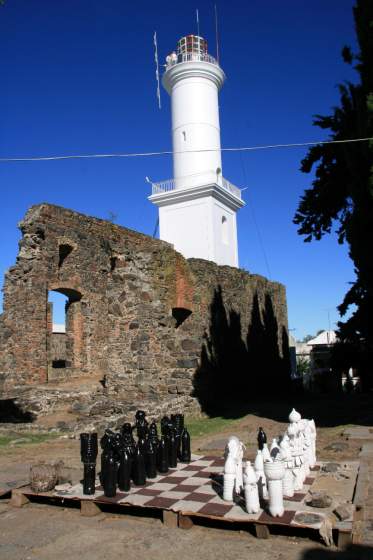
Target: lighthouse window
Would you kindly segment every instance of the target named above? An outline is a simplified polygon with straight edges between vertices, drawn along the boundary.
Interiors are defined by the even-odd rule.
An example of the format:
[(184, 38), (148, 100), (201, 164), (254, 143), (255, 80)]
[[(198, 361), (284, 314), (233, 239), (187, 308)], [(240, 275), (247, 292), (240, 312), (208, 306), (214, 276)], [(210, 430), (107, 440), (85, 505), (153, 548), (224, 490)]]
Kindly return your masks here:
[(222, 227), (222, 243), (226, 245), (228, 245), (228, 222), (226, 216), (223, 215), (221, 219)]
[(182, 131), (182, 138), (185, 143), (186, 141), (186, 131)]

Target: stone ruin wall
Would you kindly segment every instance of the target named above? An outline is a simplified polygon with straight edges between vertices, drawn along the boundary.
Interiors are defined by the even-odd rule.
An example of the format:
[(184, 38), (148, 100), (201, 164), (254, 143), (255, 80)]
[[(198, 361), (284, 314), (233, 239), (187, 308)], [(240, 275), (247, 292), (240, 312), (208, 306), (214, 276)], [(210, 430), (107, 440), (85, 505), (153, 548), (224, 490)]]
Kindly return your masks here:
[[(282, 285), (245, 271), (197, 259), (186, 260), (167, 243), (102, 220), (90, 217), (54, 205), (42, 204), (30, 208), (20, 226), (22, 235), (16, 264), (6, 272), (4, 287), (4, 310), (0, 318), (0, 395), (15, 395), (26, 388), (46, 386), (47, 382), (78, 378), (97, 379), (97, 394), (103, 403), (116, 402), (132, 410), (141, 405), (154, 413), (174, 410), (197, 411), (199, 407), (194, 391), (194, 377), (201, 364), (201, 356), (212, 325), (212, 303), (217, 293), (227, 313), (234, 311), (240, 320), (240, 328), (244, 334), (250, 326), (255, 296), (262, 310), (269, 297), (273, 310), (279, 342), (287, 328), (286, 294)], [(66, 317), (67, 327), (63, 342), (53, 342), (51, 335), (51, 305), (47, 302), (49, 289), (66, 295), (69, 299)], [(66, 368), (52, 368), (53, 357), (62, 350), (64, 346)]]

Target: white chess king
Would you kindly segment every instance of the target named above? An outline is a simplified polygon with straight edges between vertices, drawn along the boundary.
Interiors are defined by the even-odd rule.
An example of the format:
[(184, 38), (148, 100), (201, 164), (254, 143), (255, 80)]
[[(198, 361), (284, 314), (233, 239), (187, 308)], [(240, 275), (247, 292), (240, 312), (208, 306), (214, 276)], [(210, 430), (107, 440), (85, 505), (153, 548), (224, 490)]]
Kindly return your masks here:
[(167, 66), (161, 81), (171, 98), (173, 160), (174, 178), (161, 182), (152, 184), (152, 194), (148, 199), (159, 207), (159, 218), (160, 238), (170, 243), (187, 258), (200, 258), (213, 261), (220, 265), (238, 266), (236, 211), (244, 205), (240, 189), (232, 184), (223, 177), (222, 171), (218, 94), (225, 79), (225, 75), (217, 60), (208, 54), (207, 43), (201, 36), (189, 35), (178, 40), (177, 52), (173, 52), (166, 58)]

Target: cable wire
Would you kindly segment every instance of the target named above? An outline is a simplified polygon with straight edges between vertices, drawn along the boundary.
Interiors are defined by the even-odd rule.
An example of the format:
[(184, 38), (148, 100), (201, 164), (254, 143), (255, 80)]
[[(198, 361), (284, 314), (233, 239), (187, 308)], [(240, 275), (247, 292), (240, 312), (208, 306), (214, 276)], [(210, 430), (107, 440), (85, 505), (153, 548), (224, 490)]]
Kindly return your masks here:
[(220, 148), (213, 148), (197, 150), (172, 151), (172, 150), (153, 152), (116, 153), (102, 154), (74, 154), (64, 155), (25, 157), (0, 157), (0, 163), (23, 162), (51, 161), (60, 160), (83, 159), (108, 158), (121, 158), (146, 157), (193, 153), (205, 153), (218, 151), (225, 152), (245, 152), (268, 149), (299, 147), (303, 147), (315, 145), (353, 143), (357, 142), (372, 141), (373, 138), (359, 138), (357, 139), (335, 140), (306, 142), (300, 143), (277, 144), (271, 145), (262, 145), (246, 147)]
[[(263, 240), (258, 224), (253, 204), (253, 199), (251, 195), (246, 203), (249, 207), (251, 212), (252, 218), (259, 242), (266, 268), (267, 269), (268, 279), (271, 280), (272, 275)], [(247, 178), (246, 165), (241, 152), (240, 154), (240, 159), (244, 177), (245, 184), (247, 184)]]

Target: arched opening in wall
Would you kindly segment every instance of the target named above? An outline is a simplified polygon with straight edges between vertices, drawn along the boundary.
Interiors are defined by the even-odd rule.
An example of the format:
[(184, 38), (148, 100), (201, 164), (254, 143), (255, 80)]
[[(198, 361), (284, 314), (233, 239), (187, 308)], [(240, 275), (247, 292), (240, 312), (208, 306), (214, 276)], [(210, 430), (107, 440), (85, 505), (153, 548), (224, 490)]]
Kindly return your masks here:
[(48, 337), (48, 379), (51, 380), (62, 375), (62, 371), (68, 368), (77, 367), (81, 361), (82, 339), (82, 321), (79, 303), (82, 297), (81, 293), (75, 290), (66, 288), (59, 288), (48, 292), (48, 315), (47, 319)]
[(176, 321), (175, 328), (177, 328), (182, 324), (183, 324), (186, 319), (191, 315), (192, 311), (188, 309), (180, 307), (175, 307), (173, 308), (172, 309), (172, 315)]

